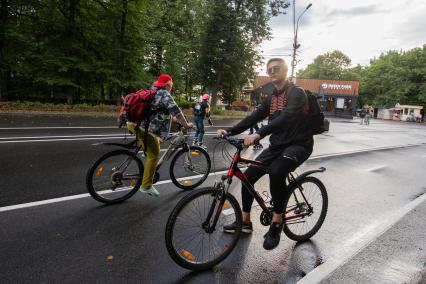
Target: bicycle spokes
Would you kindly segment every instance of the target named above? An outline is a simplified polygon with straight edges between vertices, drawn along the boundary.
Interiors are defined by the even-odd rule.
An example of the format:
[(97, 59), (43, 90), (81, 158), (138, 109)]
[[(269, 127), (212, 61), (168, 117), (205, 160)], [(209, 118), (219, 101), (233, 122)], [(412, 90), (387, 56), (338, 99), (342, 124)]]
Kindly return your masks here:
[(288, 200), (285, 211), (285, 216), (287, 231), (296, 240), (308, 238), (317, 230), (318, 224), (321, 224), (323, 220), (323, 213), (327, 205), (325, 204), (323, 191), (315, 182), (311, 182), (310, 179), (304, 181), (304, 183), (298, 186), (293, 188), (293, 191)]
[[(234, 246), (238, 235), (229, 234), (223, 233), (223, 226), (237, 222), (237, 217), (241, 218), (241, 213), (236, 215), (237, 205), (233, 204), (224, 198), (222, 194), (218, 194), (216, 190), (210, 189), (206, 191), (197, 192), (196, 196), (190, 199), (180, 208), (178, 216), (175, 216), (173, 222), (173, 234), (171, 237), (172, 250), (180, 260), (193, 265), (198, 265), (208, 263), (215, 260), (223, 255), (227, 254), (229, 249)], [(238, 223), (241, 227), (241, 219), (238, 219)]]
[(95, 168), (91, 179), (93, 194), (97, 195), (103, 201), (116, 200), (126, 195), (128, 191), (138, 186), (138, 184), (141, 180), (141, 174), (137, 162), (133, 157), (123, 153), (123, 154), (120, 153), (115, 155), (111, 155), (107, 157)]

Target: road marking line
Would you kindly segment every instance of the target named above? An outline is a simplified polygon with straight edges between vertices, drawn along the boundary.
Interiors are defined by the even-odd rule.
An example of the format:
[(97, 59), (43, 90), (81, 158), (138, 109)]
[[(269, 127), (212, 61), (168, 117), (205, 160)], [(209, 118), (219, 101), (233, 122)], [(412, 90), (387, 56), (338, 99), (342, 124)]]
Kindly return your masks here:
[(367, 227), (364, 231), (356, 235), (359, 237), (351, 239), (351, 244), (348, 248), (345, 254), (336, 256), (333, 258), (329, 259), (323, 264), (322, 264), (310, 272), (297, 283), (299, 284), (318, 283), (327, 278), (336, 270), (340, 268), (375, 240), (401, 220), (404, 216), (410, 212), (420, 204), (426, 200), (426, 194), (423, 194), (404, 206), (392, 214), (386, 219)]
[[(36, 206), (53, 203), (82, 198), (90, 196), (89, 194), (78, 194), (80, 195), (75, 195), (64, 197), (52, 199), (21, 204), (8, 206), (4, 207), (0, 207), (0, 212), (3, 212), (18, 209), (31, 207)], [(392, 148), (387, 147), (377, 148), (369, 150), (363, 150), (351, 152), (345, 152), (340, 155), (342, 156), (351, 154), (356, 153), (360, 153), (372, 151), (386, 150), (389, 149), (410, 147), (422, 145), (426, 143), (417, 144), (419, 145), (414, 144), (407, 146), (399, 146)], [(308, 160), (313, 160), (323, 158), (339, 156), (338, 152), (327, 155), (322, 155), (310, 157)], [(210, 173), (209, 176), (227, 173), (227, 169), (223, 171), (221, 171)], [(201, 175), (187, 177), (179, 178), (178, 180), (192, 179), (200, 177)], [(173, 182), (170, 180), (163, 180), (165, 181), (160, 181), (155, 184), (157, 185), (165, 184)], [(241, 168), (242, 171), (247, 168)], [(423, 195), (426, 196), (426, 194)]]
[[(0, 127), (0, 130), (34, 130), (53, 129), (118, 129), (118, 126), (80, 126), (82, 127), (76, 126), (72, 126), (66, 127), (68, 126), (64, 126), (62, 127)], [(210, 126), (206, 125), (205, 128), (228, 128), (232, 126), (219, 126), (213, 125), (215, 126)]]
[[(118, 134), (116, 135), (109, 135), (111, 136), (105, 135), (100, 135), (97, 137), (93, 137), (94, 135), (75, 136), (77, 138), (65, 138), (68, 137), (75, 137), (73, 136), (46, 136), (46, 139), (42, 139), (20, 140), (0, 141), (0, 144), (13, 143), (20, 143), (41, 142), (47, 142), (68, 141), (81, 141), (85, 140), (106, 139), (123, 139), (123, 137), (129, 137), (133, 139), (133, 138), (130, 134), (119, 136), (117, 136), (122, 134)], [(12, 137), (8, 138), (0, 138), (0, 140), (10, 139), (31, 138), (31, 137)], [(211, 136), (216, 135), (216, 133), (205, 133), (204, 136)], [(63, 138), (51, 139), (47, 139), (50, 137), (65, 137)], [(41, 137), (32, 137), (33, 138), (43, 138)]]
[[(19, 209), (27, 208), (32, 207), (49, 204), (78, 199), (88, 197), (91, 195), (89, 193), (85, 193), (83, 194), (73, 195), (69, 196), (51, 199), (20, 204), (2, 207), (0, 207), (0, 212), (4, 212)], [(198, 175), (194, 176), (179, 178), (176, 180), (184, 180), (198, 178), (202, 176), (203, 175)], [(156, 183), (155, 185), (160, 185), (169, 183), (173, 182), (170, 180), (164, 180)], [(227, 173), (227, 170), (223, 171), (221, 171), (210, 173), (209, 176)]]
[(383, 165), (375, 167), (365, 170), (367, 171), (370, 172), (375, 172), (388, 167), (387, 165)]
[(75, 126), (77, 127), (13, 127), (9, 128), (5, 127), (0, 128), (0, 130), (28, 130), (47, 129), (115, 129), (113, 128), (118, 129), (118, 127), (116, 126), (93, 126), (83, 127), (79, 127)]
[(92, 134), (87, 134), (85, 135), (74, 135), (54, 136), (45, 136), (25, 137), (10, 137), (0, 138), (0, 140), (20, 139), (50, 139), (69, 138), (78, 138), (97, 137), (117, 136), (119, 135), (124, 137), (126, 135), (122, 134), (97, 134), (90, 135)]
[(124, 138), (120, 136), (118, 137), (98, 137), (88, 138), (70, 139), (52, 139), (34, 140), (22, 140), (4, 141), (0, 141), (0, 144), (15, 143), (20, 143), (39, 142), (46, 142), (65, 141), (73, 141), (77, 140), (79, 141), (88, 140), (92, 140), (99, 139), (97, 140), (108, 139), (122, 139)]
[(403, 145), (391, 146), (374, 148), (357, 150), (344, 152), (327, 154), (313, 156), (309, 158), (309, 160), (313, 160), (317, 159), (333, 157), (338, 156), (342, 156), (356, 154), (361, 153), (372, 152), (376, 151), (387, 150), (403, 148), (413, 147), (426, 145), (426, 143), (419, 143), (417, 144), (411, 144)]

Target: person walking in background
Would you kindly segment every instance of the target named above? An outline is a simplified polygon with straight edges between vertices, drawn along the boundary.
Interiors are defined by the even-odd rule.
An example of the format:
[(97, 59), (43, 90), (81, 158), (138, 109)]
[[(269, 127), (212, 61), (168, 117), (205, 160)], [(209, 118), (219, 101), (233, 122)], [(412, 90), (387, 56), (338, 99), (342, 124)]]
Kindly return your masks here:
[(201, 147), (206, 148), (203, 144), (203, 137), (205, 132), (204, 127), (204, 121), (205, 117), (209, 115), (210, 111), (210, 107), (208, 101), (209, 103), (210, 95), (206, 93), (202, 95), (201, 102), (196, 103), (193, 108), (194, 123), (196, 127), (196, 131), (195, 136), (193, 141), (193, 145), (197, 145)]
[(364, 117), (364, 124), (366, 125), (370, 125), (370, 114), (367, 112), (369, 111), (367, 111)]
[(364, 119), (366, 115), (366, 113), (364, 109), (361, 109), (360, 116), (360, 125), (363, 125)]
[(369, 125), (370, 123), (370, 115), (368, 110), (366, 110), (364, 118), (364, 121), (365, 125)]

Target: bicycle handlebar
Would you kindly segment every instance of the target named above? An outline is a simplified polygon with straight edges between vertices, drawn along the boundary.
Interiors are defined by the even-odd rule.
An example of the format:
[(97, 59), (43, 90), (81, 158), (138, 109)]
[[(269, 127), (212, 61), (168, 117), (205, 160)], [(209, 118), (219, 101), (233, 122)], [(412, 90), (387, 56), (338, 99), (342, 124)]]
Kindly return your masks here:
[(232, 145), (238, 148), (239, 147), (244, 147), (244, 139), (238, 138), (232, 138), (229, 136), (222, 136), (218, 137), (213, 137), (213, 139), (218, 140), (224, 140), (231, 144)]

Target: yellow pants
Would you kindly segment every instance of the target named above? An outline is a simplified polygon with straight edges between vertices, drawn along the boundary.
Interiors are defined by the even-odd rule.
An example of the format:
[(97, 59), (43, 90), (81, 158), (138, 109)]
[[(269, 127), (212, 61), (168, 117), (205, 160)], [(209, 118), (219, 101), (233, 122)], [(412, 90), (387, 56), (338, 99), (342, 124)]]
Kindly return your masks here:
[(136, 124), (127, 122), (127, 126), (129, 131), (136, 136), (140, 144), (144, 148), (146, 157), (142, 182), (142, 186), (144, 189), (148, 189), (152, 187), (154, 177), (156, 172), (156, 168), (160, 157), (160, 139), (151, 133), (148, 133), (147, 139), (147, 145), (144, 145), (144, 130), (140, 128), (136, 129)]

